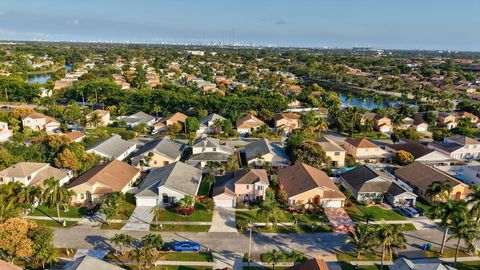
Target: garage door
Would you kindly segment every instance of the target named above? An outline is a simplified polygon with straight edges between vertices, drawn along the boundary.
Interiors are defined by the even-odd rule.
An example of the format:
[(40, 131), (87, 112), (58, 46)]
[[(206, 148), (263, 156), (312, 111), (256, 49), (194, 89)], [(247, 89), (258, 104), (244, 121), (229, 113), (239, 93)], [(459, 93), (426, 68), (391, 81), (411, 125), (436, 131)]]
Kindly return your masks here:
[(216, 207), (230, 207), (230, 208), (235, 206), (235, 199), (215, 199), (214, 202)]
[(155, 197), (136, 197), (136, 205), (139, 206), (157, 206), (157, 198)]
[(340, 200), (330, 200), (328, 201), (323, 201), (322, 203), (324, 208), (325, 207), (338, 208), (342, 207), (342, 201)]

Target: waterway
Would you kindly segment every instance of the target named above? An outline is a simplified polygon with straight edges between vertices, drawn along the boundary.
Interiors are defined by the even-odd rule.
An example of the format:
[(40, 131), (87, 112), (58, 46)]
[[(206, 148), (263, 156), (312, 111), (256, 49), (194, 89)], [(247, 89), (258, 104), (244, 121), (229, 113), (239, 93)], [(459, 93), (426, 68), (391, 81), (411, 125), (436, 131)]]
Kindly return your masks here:
[[(36, 74), (28, 75), (27, 77), (28, 83), (36, 83), (43, 84), (47, 82), (51, 77), (53, 73), (46, 73), (42, 74)], [(69, 65), (65, 65), (64, 68), (67, 72), (71, 70), (73, 66)]]

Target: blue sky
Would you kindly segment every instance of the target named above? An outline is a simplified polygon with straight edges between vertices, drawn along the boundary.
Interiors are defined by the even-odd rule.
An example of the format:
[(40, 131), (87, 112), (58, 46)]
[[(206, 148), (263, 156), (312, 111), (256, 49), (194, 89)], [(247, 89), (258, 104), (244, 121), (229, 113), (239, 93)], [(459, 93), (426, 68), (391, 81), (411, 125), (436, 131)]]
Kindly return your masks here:
[(0, 0), (0, 39), (70, 41), (110, 41), (121, 42), (129, 40), (139, 42), (162, 43), (232, 42), (232, 29), (235, 28), (235, 41), (241, 43), (252, 43), (260, 45), (274, 44), (283, 46), (330, 47), (346, 47), (370, 45), (381, 48), (422, 49), (480, 50), (480, 0), (343, 0), (171, 0)]

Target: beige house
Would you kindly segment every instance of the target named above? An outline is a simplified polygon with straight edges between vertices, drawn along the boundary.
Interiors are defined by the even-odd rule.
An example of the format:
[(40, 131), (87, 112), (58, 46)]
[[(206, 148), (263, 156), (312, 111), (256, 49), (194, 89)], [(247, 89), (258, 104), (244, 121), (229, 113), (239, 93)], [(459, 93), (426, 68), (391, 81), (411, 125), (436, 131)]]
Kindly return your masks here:
[(383, 149), (379, 146), (365, 139), (361, 139), (347, 138), (345, 141), (344, 147), (347, 153), (353, 157), (359, 162), (366, 163), (374, 163), (386, 160), (391, 159), (392, 155)]
[(183, 126), (185, 123), (187, 118), (189, 117), (184, 114), (179, 112), (177, 112), (167, 117), (162, 119), (154, 124), (153, 127), (154, 130), (161, 131), (167, 130), (168, 126), (174, 124), (179, 124)]
[(175, 162), (179, 160), (182, 154), (183, 149), (183, 145), (172, 140), (166, 137), (150, 142), (144, 145), (131, 159), (132, 165), (139, 167), (162, 167), (170, 164)]
[(458, 124), (457, 120), (457, 116), (456, 113), (455, 113), (442, 112), (437, 115), (437, 119), (438, 125), (442, 127), (446, 127), (449, 129), (455, 128)]
[(374, 126), (375, 130), (376, 130), (383, 133), (388, 133), (393, 131), (392, 122), (390, 118), (385, 116), (377, 115), (376, 115), (373, 120), (374, 120)]
[(265, 169), (254, 169), (248, 170), (240, 169), (228, 174), (227, 174), (217, 179), (214, 186), (212, 196), (217, 207), (235, 207), (236, 205), (237, 199), (246, 202), (263, 201), (265, 198), (265, 192), (269, 185), (268, 175)]
[(114, 192), (120, 192), (125, 193), (131, 189), (133, 184), (140, 177), (140, 170), (126, 163), (117, 160), (113, 160), (94, 167), (67, 185), (67, 188), (75, 192), (75, 200), (77, 203), (94, 202), (106, 194)]
[[(101, 127), (107, 126), (109, 124), (110, 120), (110, 113), (109, 111), (97, 109), (98, 110), (95, 110), (86, 115), (86, 127), (89, 128), (94, 128), (98, 126)], [(92, 119), (92, 115), (97, 114), (100, 120), (98, 124), (91, 123), (90, 119)]]
[(248, 115), (237, 120), (236, 123), (236, 127), (240, 135), (244, 135), (251, 134), (253, 131), (262, 126), (266, 124), (263, 121), (252, 115)]
[(13, 134), (12, 130), (9, 130), (8, 125), (8, 123), (4, 122), (0, 122), (0, 142), (4, 142), (8, 140)]
[(327, 156), (331, 159), (331, 166), (336, 167), (343, 167), (345, 163), (345, 160), (346, 150), (341, 147), (333, 141), (325, 137), (321, 138), (316, 141), (321, 147), (325, 152)]
[(56, 130), (60, 129), (60, 124), (57, 120), (52, 117), (44, 115), (44, 114), (34, 112), (22, 118), (22, 124), (24, 128), (26, 127), (32, 129), (30, 130), (39, 131), (46, 131), (47, 133), (51, 133), (56, 131)]
[(282, 128), (286, 135), (290, 133), (294, 130), (301, 127), (302, 125), (300, 118), (300, 115), (299, 115), (295, 113), (279, 113), (281, 114), (276, 114), (274, 118), (275, 122), (275, 128), (278, 130)]
[(47, 163), (27, 162), (20, 162), (1, 171), (0, 172), (0, 183), (19, 182), (26, 186), (38, 186), (42, 187), (45, 179), (53, 178), (60, 181), (60, 185), (66, 184), (71, 178), (70, 174), (63, 170), (58, 169), (51, 166)]
[(286, 168), (280, 169), (277, 173), (280, 189), (286, 193), (288, 197), (288, 204), (291, 206), (297, 206), (303, 204), (312, 203), (321, 205), (324, 207), (338, 208), (343, 207), (346, 197), (330, 179), (326, 173), (309, 165), (303, 164), (297, 164)]

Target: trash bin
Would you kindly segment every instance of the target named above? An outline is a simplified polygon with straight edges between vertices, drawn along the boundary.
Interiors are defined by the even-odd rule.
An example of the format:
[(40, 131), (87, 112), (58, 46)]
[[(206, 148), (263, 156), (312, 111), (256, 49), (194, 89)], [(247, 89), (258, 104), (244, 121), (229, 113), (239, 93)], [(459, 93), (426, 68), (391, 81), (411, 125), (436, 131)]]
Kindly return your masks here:
[(423, 244), (423, 250), (428, 250), (429, 248), (428, 244)]

